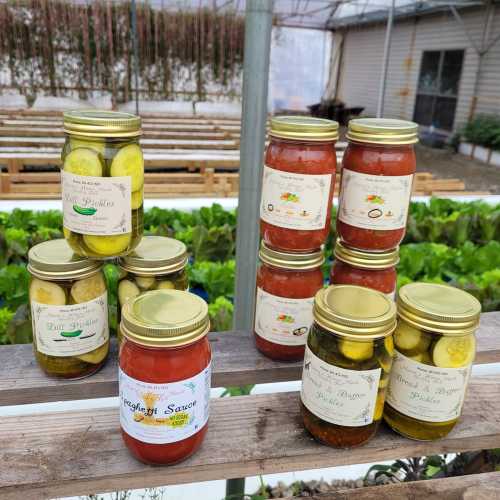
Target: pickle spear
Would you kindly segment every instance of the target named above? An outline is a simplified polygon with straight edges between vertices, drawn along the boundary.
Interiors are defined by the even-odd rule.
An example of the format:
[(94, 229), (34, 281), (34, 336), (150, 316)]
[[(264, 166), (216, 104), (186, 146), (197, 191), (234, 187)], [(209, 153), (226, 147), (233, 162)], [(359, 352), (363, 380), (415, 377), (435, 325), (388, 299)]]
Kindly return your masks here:
[(131, 192), (139, 191), (142, 187), (144, 182), (144, 162), (142, 152), (139, 146), (135, 144), (130, 144), (120, 149), (112, 160), (110, 171), (111, 177), (130, 176), (131, 178)]
[(82, 176), (86, 176), (101, 177), (103, 173), (102, 163), (98, 154), (94, 150), (83, 148), (79, 148), (72, 151), (65, 157), (63, 169), (66, 173), (67, 172)]
[(435, 344), (432, 350), (432, 358), (435, 365), (442, 368), (458, 368), (469, 365), (474, 360), (475, 352), (475, 338), (471, 335), (458, 337), (450, 337), (442, 336)]

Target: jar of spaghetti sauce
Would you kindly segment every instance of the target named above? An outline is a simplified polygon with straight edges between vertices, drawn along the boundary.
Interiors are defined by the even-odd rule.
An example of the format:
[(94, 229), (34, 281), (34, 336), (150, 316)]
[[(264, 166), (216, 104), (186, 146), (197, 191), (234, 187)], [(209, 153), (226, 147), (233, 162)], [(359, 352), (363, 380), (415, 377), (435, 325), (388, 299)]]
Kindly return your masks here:
[(362, 286), (380, 291), (393, 300), (395, 297), (397, 277), (396, 266), (399, 261), (399, 250), (398, 248), (384, 252), (366, 252), (349, 248), (337, 240), (334, 250), (335, 261), (332, 266), (330, 274), (330, 281), (331, 285), (346, 284)]
[(394, 350), (392, 334), (396, 326), (396, 308), (394, 302), (381, 293), (367, 288), (349, 285), (336, 285), (318, 291), (314, 303), (314, 322), (308, 337), (305, 353), (302, 379), (301, 402), (303, 421), (306, 428), (317, 440), (334, 447), (347, 448), (360, 445), (374, 436), (381, 421)]
[(397, 300), (399, 321), (394, 335), (395, 355), (383, 419), (396, 431), (404, 436), (418, 440), (434, 440), (444, 437), (454, 428), (460, 417), (476, 349), (475, 332), (478, 328), (481, 305), (476, 298), (464, 291), (447, 285), (427, 283), (411, 283), (400, 288)]
[(135, 457), (148, 464), (171, 464), (184, 460), (199, 448), (207, 431), (209, 413), (211, 352), (207, 337), (209, 324), (207, 304), (200, 298), (186, 291), (172, 290), (157, 290), (148, 292), (126, 302), (122, 310), (121, 330), (124, 339), (120, 347), (119, 364), (120, 423), (125, 444)]
[(261, 236), (269, 247), (285, 251), (307, 252), (317, 250), (326, 240), (330, 228), (331, 206), (335, 180), (336, 162), (335, 142), (338, 138), (338, 123), (329, 120), (300, 116), (282, 116), (271, 119), (270, 142), (266, 152), (263, 179), (260, 216), (261, 220)]
[(416, 160), (413, 146), (418, 140), (418, 125), (412, 122), (392, 119), (365, 118), (350, 120), (347, 135), (349, 142), (343, 157), (337, 221), (337, 231), (342, 242), (352, 248), (371, 251), (386, 251), (397, 247), (404, 237), (413, 179), (416, 168)]
[(262, 242), (259, 254), (261, 262), (257, 275), (257, 287), (255, 319), (255, 339), (257, 348), (265, 355), (272, 359), (286, 361), (295, 361), (303, 359), (307, 335), (313, 320), (312, 312), (315, 293), (323, 286), (323, 276), (320, 268), (324, 261), (324, 254), (322, 249), (314, 252), (295, 254), (275, 251), (269, 248)]

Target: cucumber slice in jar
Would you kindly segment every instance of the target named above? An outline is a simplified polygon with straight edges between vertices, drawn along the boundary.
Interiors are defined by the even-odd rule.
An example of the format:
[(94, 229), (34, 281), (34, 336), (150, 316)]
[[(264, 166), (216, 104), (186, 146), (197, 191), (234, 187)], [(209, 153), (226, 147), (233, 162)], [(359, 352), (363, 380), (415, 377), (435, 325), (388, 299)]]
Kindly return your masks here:
[(124, 234), (107, 236), (89, 235), (84, 235), (83, 240), (87, 247), (93, 252), (102, 256), (112, 256), (119, 255), (127, 249), (131, 241), (131, 233), (126, 233)]
[(118, 297), (120, 305), (122, 306), (129, 300), (141, 294), (140, 290), (134, 282), (127, 280), (122, 280), (118, 286)]
[(375, 407), (373, 419), (375, 421), (381, 420), (383, 414), (385, 399), (384, 395), (384, 391), (379, 391), (376, 402)]
[(130, 144), (120, 149), (112, 160), (110, 171), (112, 177), (131, 176), (131, 192), (139, 191), (142, 187), (144, 182), (144, 162), (142, 152), (139, 146), (135, 144)]
[(365, 361), (369, 359), (373, 356), (374, 350), (372, 342), (361, 342), (342, 339), (339, 343), (339, 349), (343, 356), (354, 361)]
[(90, 149), (83, 148), (79, 148), (72, 151), (66, 157), (64, 161), (63, 170), (67, 172), (82, 176), (86, 176), (101, 177), (103, 174), (103, 166), (99, 154)]
[(133, 191), (131, 194), (131, 210), (135, 210), (141, 207), (143, 203), (143, 189), (139, 189), (141, 190)]
[(75, 357), (82, 361), (93, 364), (98, 364), (104, 360), (108, 352), (108, 342), (94, 350), (88, 353), (81, 355)]
[(104, 157), (105, 150), (105, 146), (106, 146), (104, 141), (99, 141), (96, 137), (91, 140), (87, 140), (80, 138), (75, 137), (70, 135), (70, 147), (71, 151), (72, 151), (78, 148), (84, 148), (91, 149), (100, 154)]
[(410, 351), (414, 354), (426, 351), (430, 344), (430, 337), (421, 331), (405, 323), (400, 322), (394, 334), (394, 341), (397, 348), (403, 351)]
[(172, 281), (168, 280), (163, 280), (165, 281), (160, 281), (158, 284), (157, 289), (175, 289), (175, 285)]
[(429, 365), (433, 365), (433, 362), (430, 355), (426, 350), (425, 352), (410, 356), (410, 359), (412, 359), (418, 362)]
[(394, 340), (392, 335), (385, 337), (384, 342), (384, 346), (386, 351), (391, 357), (394, 356)]
[(29, 292), (30, 300), (43, 304), (59, 306), (66, 305), (66, 294), (64, 289), (60, 286), (54, 283), (33, 278), (29, 288)]
[(435, 344), (432, 350), (432, 360), (437, 367), (446, 368), (459, 368), (471, 364), (474, 359), (476, 345), (474, 335), (467, 335), (469, 336), (453, 337), (448, 337), (442, 336)]
[(77, 281), (72, 286), (70, 294), (75, 303), (82, 303), (90, 301), (102, 295), (106, 290), (106, 285), (100, 272), (94, 275)]
[(135, 279), (136, 284), (142, 289), (147, 290), (153, 288), (156, 282), (154, 277), (142, 276), (137, 276)]

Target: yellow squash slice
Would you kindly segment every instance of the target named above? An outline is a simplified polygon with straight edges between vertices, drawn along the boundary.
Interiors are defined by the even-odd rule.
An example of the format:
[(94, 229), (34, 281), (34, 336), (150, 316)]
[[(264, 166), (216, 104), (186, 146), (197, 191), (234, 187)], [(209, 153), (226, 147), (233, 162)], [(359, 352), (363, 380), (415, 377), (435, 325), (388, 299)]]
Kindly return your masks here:
[(86, 176), (101, 177), (103, 173), (103, 167), (99, 155), (91, 149), (81, 148), (72, 151), (65, 157), (63, 168), (65, 172), (69, 172), (81, 176)]
[(142, 187), (144, 182), (144, 162), (142, 152), (139, 146), (135, 144), (130, 144), (120, 149), (112, 160), (110, 171), (112, 177), (131, 176), (131, 192), (139, 191)]
[(107, 236), (87, 235), (83, 235), (83, 241), (92, 252), (104, 256), (110, 256), (119, 255), (127, 249), (131, 240), (131, 233), (126, 233), (124, 234)]
[(432, 351), (432, 358), (435, 365), (442, 368), (459, 368), (471, 364), (475, 356), (475, 339), (473, 335), (467, 335), (469, 336), (453, 337), (441, 337), (435, 344)]
[(370, 359), (373, 355), (374, 350), (372, 342), (361, 342), (342, 339), (339, 343), (339, 348), (341, 353), (347, 358), (356, 361), (364, 361)]
[(30, 285), (29, 292), (30, 299), (38, 303), (57, 306), (66, 305), (66, 294), (64, 289), (56, 283), (40, 280), (34, 277)]

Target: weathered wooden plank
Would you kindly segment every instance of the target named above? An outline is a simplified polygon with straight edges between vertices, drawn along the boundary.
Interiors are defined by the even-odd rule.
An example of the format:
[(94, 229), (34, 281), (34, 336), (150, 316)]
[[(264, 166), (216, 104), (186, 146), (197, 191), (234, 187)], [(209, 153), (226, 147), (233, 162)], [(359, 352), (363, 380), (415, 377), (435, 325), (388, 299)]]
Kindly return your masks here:
[[(44, 376), (34, 360), (31, 345), (0, 346), (0, 406), (44, 402), (117, 396), (117, 352), (113, 338), (111, 354), (108, 361), (101, 371), (91, 377), (73, 381), (61, 380)], [(252, 334), (242, 331), (234, 332), (211, 333), (209, 337), (213, 351), (213, 387), (219, 387), (298, 380), (301, 376), (302, 363), (285, 363), (275, 362), (260, 354), (255, 347)], [(500, 312), (483, 314), (478, 337), (478, 353), (476, 359), (476, 364), (500, 362)]]
[[(329, 493), (310, 496), (309, 500), (372, 500), (381, 499), (412, 500), (428, 498), (435, 498), (441, 500), (500, 500), (500, 472), (491, 472), (423, 481), (408, 482), (355, 489), (344, 489)], [(289, 497), (285, 500), (293, 500), (299, 497)]]
[(361, 447), (350, 450), (339, 450), (320, 445), (305, 432), (300, 419), (298, 393), (282, 393), (213, 400), (209, 432), (200, 451), (183, 463), (166, 468), (146, 466), (133, 459), (124, 447), (120, 434), (118, 408), (111, 408), (26, 416), (5, 417), (0, 419), (0, 439), (2, 443), (0, 454), (0, 496), (6, 500), (54, 497), (218, 479), (373, 462), (405, 457), (500, 447), (500, 383), (496, 377), (480, 377), (472, 381), (461, 421), (449, 436), (439, 441), (431, 442), (412, 441), (383, 428), (374, 439)]

